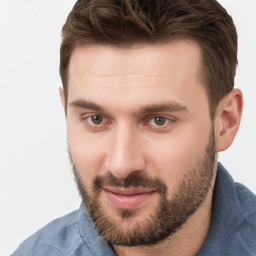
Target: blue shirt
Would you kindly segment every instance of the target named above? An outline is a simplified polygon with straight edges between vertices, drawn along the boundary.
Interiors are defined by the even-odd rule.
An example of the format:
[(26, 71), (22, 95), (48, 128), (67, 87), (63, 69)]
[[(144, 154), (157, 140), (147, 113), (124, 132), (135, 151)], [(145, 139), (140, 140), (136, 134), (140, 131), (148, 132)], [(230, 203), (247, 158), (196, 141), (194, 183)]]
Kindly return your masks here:
[[(256, 256), (256, 196), (244, 186), (238, 183), (235, 183), (230, 175), (221, 164), (218, 164), (218, 169), (214, 191), (211, 223), (208, 235), (202, 247), (197, 256)], [(80, 209), (65, 216), (51, 222), (22, 243), (13, 256), (87, 256), (91, 255), (98, 256), (115, 256), (113, 249), (99, 236), (83, 205), (81, 205)]]

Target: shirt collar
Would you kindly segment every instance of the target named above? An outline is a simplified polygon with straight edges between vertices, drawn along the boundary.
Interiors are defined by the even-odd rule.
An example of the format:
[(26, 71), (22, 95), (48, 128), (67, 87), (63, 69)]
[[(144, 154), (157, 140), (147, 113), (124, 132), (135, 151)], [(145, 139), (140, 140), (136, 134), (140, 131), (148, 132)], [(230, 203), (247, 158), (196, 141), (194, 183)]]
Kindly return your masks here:
[[(211, 222), (209, 231), (206, 239), (198, 255), (221, 255), (223, 248), (219, 245), (226, 243), (223, 241), (228, 241), (229, 237), (233, 234), (235, 229), (240, 225), (243, 220), (242, 216), (243, 216), (241, 207), (238, 199), (234, 181), (230, 174), (226, 170), (221, 163), (218, 163), (218, 167), (213, 196), (212, 211)], [(211, 250), (215, 254), (210, 254)]]
[(92, 254), (92, 255), (103, 256), (116, 256), (116, 255), (109, 244), (100, 236), (96, 229), (94, 224), (88, 214), (85, 208), (83, 203), (82, 203), (79, 210), (79, 230), (82, 238)]

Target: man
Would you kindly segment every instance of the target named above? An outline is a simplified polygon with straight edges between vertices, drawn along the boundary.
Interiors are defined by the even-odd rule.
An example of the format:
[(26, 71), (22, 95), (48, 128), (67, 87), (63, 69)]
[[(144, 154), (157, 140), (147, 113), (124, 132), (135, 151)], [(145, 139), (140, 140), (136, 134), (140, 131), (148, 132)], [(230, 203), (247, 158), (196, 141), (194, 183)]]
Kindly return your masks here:
[(215, 0), (180, 1), (168, 0), (142, 1), (134, 0), (112, 1), (78, 0), (71, 12), (63, 29), (63, 38), (61, 49), (60, 72), (63, 84), (60, 95), (66, 115), (69, 151), (74, 173), (82, 201), (80, 209), (52, 222), (24, 242), (13, 255), (48, 255), (187, 255), (256, 255), (256, 196), (241, 184), (236, 184), (222, 165), (217, 163), (217, 153), (227, 149), (232, 143), (238, 130), (242, 112), (242, 92), (233, 88), (237, 62), (237, 35), (232, 19)]

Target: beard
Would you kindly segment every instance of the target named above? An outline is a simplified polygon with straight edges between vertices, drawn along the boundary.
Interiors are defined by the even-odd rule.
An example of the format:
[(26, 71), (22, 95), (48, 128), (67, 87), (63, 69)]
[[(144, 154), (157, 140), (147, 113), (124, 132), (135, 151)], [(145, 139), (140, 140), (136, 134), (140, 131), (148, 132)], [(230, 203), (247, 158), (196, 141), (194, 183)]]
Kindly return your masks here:
[[(73, 170), (78, 189), (83, 202), (100, 235), (110, 244), (125, 246), (134, 246), (153, 245), (158, 243), (177, 232), (198, 209), (204, 201), (212, 186), (217, 161), (216, 156), (214, 130), (212, 129), (203, 157), (197, 160), (189, 169), (186, 173), (174, 194), (168, 200), (168, 189), (166, 184), (161, 179), (149, 177), (142, 171), (137, 171), (131, 172), (129, 176), (123, 179), (116, 178), (110, 171), (104, 175), (97, 175), (94, 180), (92, 186), (92, 192), (89, 193), (83, 182), (75, 165), (72, 161), (72, 156), (70, 155), (71, 162), (73, 166)], [(100, 194), (105, 186), (109, 186), (127, 188), (131, 187), (136, 188), (141, 187), (155, 189), (160, 195), (160, 199), (154, 210), (142, 221), (133, 221), (133, 217), (137, 215), (138, 209), (118, 209), (116, 210), (122, 220), (120, 222), (110, 214), (107, 214), (100, 199)], [(125, 225), (125, 221), (130, 224)]]

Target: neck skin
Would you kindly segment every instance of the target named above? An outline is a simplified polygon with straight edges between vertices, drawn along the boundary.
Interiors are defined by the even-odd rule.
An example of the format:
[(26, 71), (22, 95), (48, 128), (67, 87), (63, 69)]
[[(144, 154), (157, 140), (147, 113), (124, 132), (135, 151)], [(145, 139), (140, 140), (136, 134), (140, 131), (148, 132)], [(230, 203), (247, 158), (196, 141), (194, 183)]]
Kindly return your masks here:
[(164, 256), (194, 256), (198, 253), (204, 242), (207, 236), (209, 230), (211, 218), (212, 200), (214, 183), (216, 182), (214, 177), (212, 186), (207, 195), (205, 200), (198, 209), (188, 220), (177, 232), (160, 243), (155, 245), (149, 246), (126, 247), (113, 245), (114, 250), (118, 256), (149, 256), (153, 255)]

